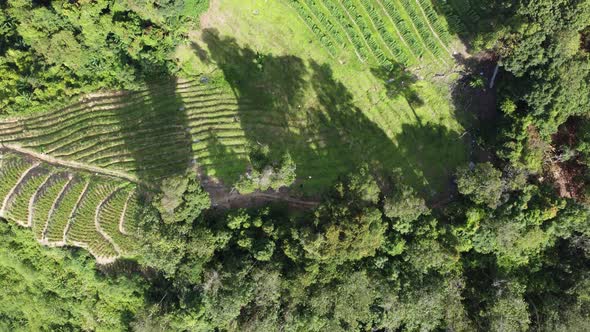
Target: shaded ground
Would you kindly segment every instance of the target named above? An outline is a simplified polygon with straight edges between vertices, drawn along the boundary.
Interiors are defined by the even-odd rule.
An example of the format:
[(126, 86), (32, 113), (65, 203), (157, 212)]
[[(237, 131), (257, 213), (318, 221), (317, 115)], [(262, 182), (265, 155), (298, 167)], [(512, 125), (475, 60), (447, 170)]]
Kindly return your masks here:
[[(460, 80), (459, 79), (453, 89), (452, 96), (453, 102), (457, 111), (457, 117), (466, 129), (461, 135), (465, 142), (470, 148), (470, 161), (479, 162), (491, 161), (493, 154), (487, 151), (486, 147), (496, 135), (498, 122), (501, 118), (498, 110), (497, 87), (490, 88), (495, 69), (499, 59), (494, 53), (483, 52), (466, 58), (461, 54), (455, 54), (456, 61), (463, 65), (465, 69)], [(501, 69), (496, 77), (496, 84), (502, 75)], [(474, 86), (476, 81), (480, 81), (484, 86)]]
[(577, 156), (567, 157), (569, 150), (576, 146), (578, 141), (577, 135), (580, 128), (579, 123), (580, 119), (576, 117), (571, 117), (566, 123), (559, 127), (558, 132), (552, 136), (552, 152), (549, 158), (548, 174), (551, 178), (557, 191), (561, 197), (579, 199), (583, 198), (584, 194), (584, 189), (587, 183), (586, 174), (588, 170), (586, 165), (580, 163)]
[[(438, 118), (436, 110), (425, 104), (415, 85), (416, 77), (394, 65), (389, 68), (376, 68), (372, 73), (385, 87), (387, 98), (405, 101), (409, 114), (398, 114), (410, 118), (390, 125), (397, 133), (392, 137), (377, 123), (357, 106), (354, 96), (342, 82), (335, 78), (330, 65), (289, 55), (262, 54), (246, 46), (240, 46), (234, 38), (220, 36), (216, 29), (203, 30), (202, 38), (209, 51), (208, 60), (218, 65), (238, 101), (238, 111), (242, 129), (248, 141), (269, 147), (270, 159), (279, 160), (285, 153), (289, 153), (297, 166), (298, 184), (293, 190), (298, 194), (318, 193), (330, 187), (338, 177), (354, 170), (364, 162), (377, 172), (401, 171), (403, 180), (423, 191), (428, 198), (438, 193), (431, 188), (439, 190), (455, 167), (465, 159), (465, 152), (458, 133), (444, 125), (421, 119), (426, 109), (433, 113), (428, 116)], [(218, 149), (216, 166), (231, 163), (231, 150), (224, 154)], [(220, 179), (226, 183), (232, 183), (231, 179)], [(211, 139), (211, 149), (216, 149)], [(390, 109), (394, 114), (400, 110)]]
[(255, 207), (262, 206), (270, 202), (283, 202), (293, 209), (310, 209), (315, 207), (321, 202), (318, 200), (304, 199), (299, 199), (292, 196), (288, 188), (282, 188), (278, 191), (269, 190), (262, 192), (256, 192), (248, 194), (240, 194), (217, 180), (211, 178), (204, 175), (202, 171), (198, 170), (201, 185), (210, 195), (212, 208), (217, 209), (217, 208), (230, 209)]

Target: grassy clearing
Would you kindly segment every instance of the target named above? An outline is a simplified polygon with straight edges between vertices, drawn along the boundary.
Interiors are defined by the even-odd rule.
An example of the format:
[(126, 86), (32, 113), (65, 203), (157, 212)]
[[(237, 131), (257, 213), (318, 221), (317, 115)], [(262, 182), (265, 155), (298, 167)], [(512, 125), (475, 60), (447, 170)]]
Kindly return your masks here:
[(447, 182), (449, 172), (466, 158), (465, 149), (459, 137), (463, 130), (454, 116), (449, 96), (448, 81), (435, 81), (433, 74), (450, 71), (449, 57), (442, 42), (451, 38), (429, 7), (421, 7), (420, 2), (407, 0), (353, 1), (342, 4), (325, 1), (271, 1), (212, 1), (210, 10), (203, 16), (201, 30), (191, 33), (191, 40), (179, 48), (175, 55), (180, 63), (186, 63), (185, 74), (205, 73), (201, 79), (147, 83), (142, 91), (123, 93), (103, 93), (88, 97), (67, 109), (0, 122), (0, 141), (16, 144), (56, 157), (134, 174), (143, 181), (152, 183), (169, 176), (181, 174), (197, 165), (209, 176), (218, 178), (228, 185), (234, 184), (249, 166), (249, 143), (269, 146), (270, 160), (280, 160), (285, 153), (290, 153), (297, 166), (298, 181), (295, 189), (303, 194), (319, 194), (331, 185), (337, 177), (365, 162), (382, 171), (398, 170), (409, 183), (419, 188), (433, 187), (441, 191)]
[[(452, 68), (452, 59), (439, 39), (447, 42), (450, 35), (444, 30), (435, 37), (429, 25), (443, 30), (445, 22), (431, 15), (429, 23), (416, 1), (352, 1), (343, 5), (326, 1), (282, 1), (270, 3), (262, 1), (241, 1), (215, 2), (203, 18), (202, 28), (207, 29), (193, 36), (193, 41), (207, 56), (203, 62), (222, 69), (224, 76), (238, 100), (242, 128), (248, 140), (270, 146), (276, 158), (286, 151), (291, 153), (297, 165), (298, 187), (305, 193), (317, 193), (329, 186), (338, 175), (363, 162), (383, 170), (400, 169), (406, 180), (420, 188), (433, 187), (440, 191), (447, 184), (449, 172), (466, 159), (465, 147), (459, 137), (464, 130), (455, 118), (449, 95), (450, 74), (444, 82), (434, 79), (436, 73), (445, 75)], [(256, 114), (249, 113), (250, 106), (242, 106), (242, 100), (247, 100), (264, 111)], [(263, 69), (258, 71), (247, 64), (259, 61), (264, 63)], [(402, 66), (410, 66), (408, 70), (402, 70)], [(386, 54), (387, 63), (380, 55)]]

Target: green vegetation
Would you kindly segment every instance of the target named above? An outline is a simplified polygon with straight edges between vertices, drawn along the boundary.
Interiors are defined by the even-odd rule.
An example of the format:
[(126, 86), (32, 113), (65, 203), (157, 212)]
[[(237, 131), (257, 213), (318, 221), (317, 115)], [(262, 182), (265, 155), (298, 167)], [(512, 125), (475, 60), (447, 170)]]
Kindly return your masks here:
[(340, 1), (318, 0), (119, 0), (37, 1), (11, 0), (0, 3), (0, 208), (0, 285), (5, 290), (0, 300), (0, 330), (177, 331), (585, 331), (590, 320), (590, 0), (354, 0)]
[(129, 323), (144, 305), (143, 293), (146, 286), (145, 282), (136, 277), (106, 277), (96, 273), (94, 259), (83, 252), (70, 252), (65, 250), (44, 248), (34, 241), (30, 232), (0, 221), (0, 283), (4, 291), (0, 301), (0, 329), (7, 331), (60, 330), (125, 331)]
[[(111, 262), (122, 255), (133, 255), (139, 242), (136, 237), (137, 216), (129, 213), (136, 209), (138, 198), (134, 195), (125, 195), (125, 201), (114, 208), (111, 204), (119, 192), (135, 191), (136, 185), (119, 181), (108, 177), (92, 175), (74, 170), (59, 169), (48, 164), (31, 160), (27, 157), (8, 152), (2, 154), (2, 163), (0, 181), (5, 186), (2, 211), (4, 217), (26, 227), (31, 227), (36, 238), (40, 243), (55, 246), (71, 245), (86, 248), (102, 263)], [(130, 233), (123, 231), (126, 227)]]
[(168, 55), (174, 48), (198, 23), (194, 18), (208, 7), (208, 0), (168, 1), (164, 3), (152, 0), (111, 2), (105, 1), (92, 2), (86, 1), (66, 3), (58, 2), (35, 2), (16, 0), (0, 4), (0, 74), (4, 78), (0, 86), (1, 112), (10, 114), (36, 111), (60, 104), (81, 93), (92, 92), (100, 88), (137, 88), (139, 83), (147, 77), (167, 73), (171, 68), (176, 71)]

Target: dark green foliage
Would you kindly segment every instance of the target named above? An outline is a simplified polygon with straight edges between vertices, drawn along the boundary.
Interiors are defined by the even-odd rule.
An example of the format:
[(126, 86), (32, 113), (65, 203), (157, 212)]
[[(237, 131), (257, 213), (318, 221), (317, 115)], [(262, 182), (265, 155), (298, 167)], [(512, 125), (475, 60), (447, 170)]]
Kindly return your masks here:
[(210, 207), (210, 200), (208, 194), (202, 189), (195, 172), (190, 172), (186, 175), (168, 178), (164, 179), (160, 188), (161, 192), (154, 198), (154, 205), (157, 209), (162, 219), (166, 223), (189, 223), (199, 217), (202, 211)]
[(486, 205), (491, 208), (495, 208), (499, 205), (504, 188), (504, 182), (502, 179), (502, 172), (494, 168), (493, 164), (489, 163), (483, 163), (461, 167), (457, 170), (456, 179), (458, 189), (460, 193), (469, 197), (474, 203)]
[(246, 174), (242, 176), (234, 186), (240, 193), (245, 194), (260, 190), (264, 191), (270, 189), (277, 190), (282, 187), (288, 187), (296, 180), (296, 165), (288, 152), (283, 155), (280, 161), (273, 161), (269, 155), (270, 151), (267, 145), (253, 144), (250, 148), (250, 160), (252, 164), (252, 168)]
[(297, 233), (297, 238), (304, 251), (304, 257), (329, 264), (338, 264), (373, 256), (384, 240), (384, 234), (386, 226), (382, 219), (382, 212), (374, 205), (378, 202), (379, 189), (375, 181), (364, 166), (358, 174), (353, 174), (345, 182), (337, 184), (333, 200), (329, 200), (317, 209), (310, 223), (300, 229)]
[(22, 0), (10, 0), (0, 5), (0, 75), (3, 79), (0, 85), (0, 113), (30, 112), (45, 109), (81, 93), (94, 91), (100, 88), (121, 89), (136, 89), (146, 77), (176, 71), (176, 66), (170, 56), (175, 47), (190, 29), (198, 25), (198, 16), (208, 7), (208, 1), (202, 0), (172, 1), (106, 1), (50, 2), (45, 6)]
[(162, 192), (155, 197), (152, 202), (154, 209), (147, 205), (142, 213), (139, 238), (142, 244), (140, 260), (145, 265), (156, 268), (168, 276), (181, 275), (189, 281), (194, 282), (199, 279), (202, 271), (202, 266), (213, 254), (216, 249), (226, 243), (228, 237), (223, 231), (219, 231), (199, 222), (201, 213), (210, 206), (210, 200), (208, 195), (201, 187), (197, 180), (195, 173), (190, 173), (183, 177), (170, 178), (163, 180)]
[(490, 331), (498, 332), (507, 331), (528, 331), (530, 322), (528, 307), (522, 295), (526, 288), (516, 283), (510, 282), (505, 283), (501, 283), (496, 291), (497, 292), (490, 309), (486, 315), (490, 325)]
[(391, 196), (385, 198), (384, 205), (384, 214), (389, 218), (395, 219), (394, 228), (395, 229), (402, 234), (410, 232), (412, 227), (412, 222), (416, 221), (421, 216), (430, 214), (430, 211), (426, 205), (424, 200), (417, 195), (411, 187), (403, 186)]
[(0, 224), (0, 285), (3, 291), (0, 300), (0, 331), (39, 331), (58, 330), (127, 331), (134, 316), (144, 305), (144, 292), (146, 284), (137, 277), (106, 277), (98, 274), (94, 269), (95, 263), (94, 259), (82, 251), (71, 252), (58, 249), (50, 249), (39, 246), (30, 232), (8, 224), (1, 219)]
[(266, 208), (257, 215), (252, 215), (243, 209), (234, 214), (230, 214), (227, 218), (229, 228), (238, 234), (236, 237), (236, 242), (239, 247), (250, 252), (255, 259), (261, 261), (269, 261), (274, 253), (275, 247), (275, 242), (277, 239), (277, 231), (275, 228), (275, 223), (269, 215), (270, 211)]

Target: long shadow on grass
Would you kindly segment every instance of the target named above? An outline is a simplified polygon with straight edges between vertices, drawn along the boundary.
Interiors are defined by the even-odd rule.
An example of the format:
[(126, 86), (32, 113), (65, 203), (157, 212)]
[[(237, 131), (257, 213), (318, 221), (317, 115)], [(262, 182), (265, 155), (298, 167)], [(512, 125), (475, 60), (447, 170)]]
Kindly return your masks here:
[(515, 1), (492, 1), (470, 0), (456, 0), (444, 1), (430, 0), (433, 8), (438, 14), (444, 16), (448, 24), (450, 34), (457, 34), (463, 43), (471, 50), (473, 41), (477, 39), (478, 34), (491, 34), (495, 31), (499, 31), (511, 23), (515, 10), (514, 5)]
[[(448, 145), (457, 144), (457, 134), (443, 127), (417, 121), (416, 126), (404, 125), (402, 132), (395, 137), (388, 137), (383, 130), (354, 105), (353, 96), (344, 84), (335, 79), (331, 67), (311, 61), (306, 64), (302, 59), (292, 56), (277, 56), (270, 54), (261, 54), (247, 47), (240, 47), (233, 38), (220, 37), (216, 30), (206, 30), (203, 34), (203, 41), (208, 45), (210, 59), (219, 66), (238, 100), (240, 123), (247, 139), (251, 142), (269, 147), (271, 157), (277, 160), (288, 151), (297, 165), (298, 180), (296, 187), (308, 194), (317, 193), (331, 185), (339, 176), (351, 171), (364, 162), (369, 164), (374, 171), (389, 172), (394, 169), (400, 169), (405, 182), (424, 188), (444, 174), (437, 172), (442, 169), (431, 163), (441, 163), (441, 155)], [(408, 87), (390, 92), (404, 94), (411, 106), (419, 106), (421, 101), (410, 88), (412, 81), (408, 80)]]
[(188, 131), (188, 122), (182, 99), (176, 90), (178, 86), (174, 80), (169, 80), (148, 85), (149, 95), (139, 103), (135, 103), (129, 111), (125, 109), (118, 113), (121, 132), (124, 136), (125, 147), (127, 155), (126, 161), (122, 159), (120, 166), (135, 173), (141, 181), (155, 185), (162, 179), (167, 177), (184, 174), (189, 166), (192, 158), (192, 147), (191, 137)]

